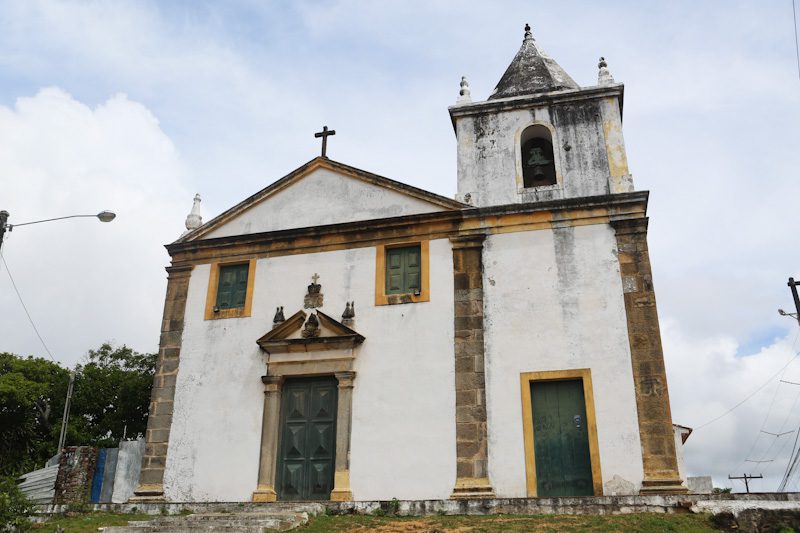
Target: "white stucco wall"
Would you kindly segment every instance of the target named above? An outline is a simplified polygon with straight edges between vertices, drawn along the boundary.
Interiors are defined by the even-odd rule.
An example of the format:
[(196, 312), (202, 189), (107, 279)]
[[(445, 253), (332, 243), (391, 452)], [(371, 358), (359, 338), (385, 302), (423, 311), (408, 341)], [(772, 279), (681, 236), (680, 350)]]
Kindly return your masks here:
[[(253, 316), (249, 318), (204, 321), (204, 313), (210, 265), (199, 265), (193, 269), (190, 279), (184, 319), (184, 330), (176, 386), (173, 417), (164, 480), (165, 497), (170, 501), (246, 501), (251, 495), (257, 480), (259, 446), (263, 408), (264, 387), (259, 378), (264, 374), (264, 357), (254, 341), (268, 329), (267, 309), (262, 297), (254, 297)], [(256, 270), (254, 294), (263, 294), (265, 287), (265, 262), (259, 261)]]
[(320, 167), (301, 179), (260, 202), (227, 223), (202, 237), (211, 238), (331, 224), (440, 211), (445, 208), (390, 189), (369, 183)]
[[(478, 207), (608, 194), (611, 180), (604, 127), (604, 115), (600, 100), (586, 100), (578, 103), (548, 106), (542, 105), (529, 109), (518, 109), (459, 116), (456, 121), (458, 184), (457, 200), (464, 201), (469, 192), (471, 204)], [(558, 185), (532, 188), (522, 188), (522, 168), (519, 142), (522, 131), (533, 124), (540, 124), (554, 131), (552, 137)], [(621, 133), (621, 124), (614, 122), (614, 152), (621, 160), (626, 156)], [(633, 190), (629, 177), (627, 186), (624, 191)], [(623, 192), (619, 186), (613, 192)]]
[(165, 476), (165, 494), (169, 501), (249, 501), (257, 481), (264, 388), (260, 379), (267, 367), (256, 340), (270, 329), (276, 306), (284, 305), (287, 318), (301, 308), (311, 274), (319, 272), (324, 298), (323, 312), (338, 319), (347, 301), (356, 301), (355, 330), (367, 338), (356, 351), (351, 452), (351, 486), (355, 499), (448, 498), (455, 481), (455, 432), (453, 338), (453, 286), (451, 245), (445, 239), (430, 241), (430, 302), (375, 307), (375, 248), (366, 248), (260, 259), (256, 268), (252, 317), (205, 321), (203, 316), (210, 268), (207, 264), (194, 268), (190, 281), (172, 427)]
[(484, 262), (486, 379), (489, 432), (489, 464), (490, 478), (499, 497), (526, 497), (526, 481), (520, 382), (521, 372), (590, 368), (594, 393), (601, 466), (604, 483), (617, 475), (639, 488), (643, 475), (634, 388), (620, 275), (613, 230), (605, 224), (572, 228), (492, 235), (487, 239), (484, 248)]
[(688, 430), (680, 426), (673, 424), (674, 439), (679, 476), (682, 480), (686, 481), (686, 474), (684, 458), (684, 445), (682, 435)]

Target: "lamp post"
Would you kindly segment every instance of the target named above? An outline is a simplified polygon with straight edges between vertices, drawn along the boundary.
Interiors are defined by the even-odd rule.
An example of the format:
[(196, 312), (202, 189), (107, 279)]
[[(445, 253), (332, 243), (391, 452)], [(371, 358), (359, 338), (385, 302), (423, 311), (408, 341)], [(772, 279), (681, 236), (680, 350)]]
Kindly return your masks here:
[(22, 226), (35, 224), (72, 218), (95, 217), (99, 219), (102, 222), (111, 222), (116, 216), (116, 214), (110, 211), (105, 210), (95, 214), (86, 214), (72, 215), (22, 223), (18, 224), (8, 224), (8, 219), (9, 215), (8, 211), (2, 210), (0, 213), (0, 250), (2, 247), (3, 239), (6, 231), (11, 232), (15, 226)]
[[(72, 215), (22, 223), (18, 224), (8, 224), (9, 213), (5, 210), (0, 210), (0, 250), (2, 249), (3, 239), (6, 231), (11, 232), (15, 226), (20, 226), (29, 225), (72, 218), (96, 217), (102, 222), (110, 222), (115, 219), (116, 214), (110, 211), (105, 210), (95, 215), (88, 214)], [(75, 377), (75, 371), (71, 371), (67, 394), (64, 409), (57, 453), (61, 453), (65, 442), (67, 425), (72, 394)]]

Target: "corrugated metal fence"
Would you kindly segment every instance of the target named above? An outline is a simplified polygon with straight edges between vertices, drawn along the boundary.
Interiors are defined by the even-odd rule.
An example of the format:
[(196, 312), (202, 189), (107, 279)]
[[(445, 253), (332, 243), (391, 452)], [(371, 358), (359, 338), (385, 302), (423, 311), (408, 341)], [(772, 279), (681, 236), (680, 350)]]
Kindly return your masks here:
[(133, 441), (121, 441), (119, 448), (67, 447), (64, 452), (48, 461), (49, 466), (20, 476), (17, 481), (20, 489), (34, 504), (53, 504), (57, 494), (60, 503), (79, 503), (83, 502), (98, 503), (124, 503), (132, 496), (139, 476), (144, 448), (144, 438)]

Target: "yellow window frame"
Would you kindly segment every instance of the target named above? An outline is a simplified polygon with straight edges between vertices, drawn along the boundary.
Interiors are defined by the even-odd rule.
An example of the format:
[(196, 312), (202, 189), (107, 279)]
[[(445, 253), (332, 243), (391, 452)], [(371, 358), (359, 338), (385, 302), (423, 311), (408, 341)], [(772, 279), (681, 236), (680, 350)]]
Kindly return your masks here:
[[(255, 258), (250, 260), (212, 263), (210, 270), (206, 304), (205, 311), (205, 320), (209, 320), (248, 317), (251, 316), (256, 262)], [(248, 264), (248, 276), (245, 300), (244, 306), (237, 308), (214, 310), (216, 303), (219, 281), (220, 267)]]
[[(430, 301), (429, 256), (429, 240), (407, 241), (376, 245), (375, 302), (375, 306), (423, 302)], [(387, 249), (413, 246), (420, 245), (420, 264), (421, 286), (420, 293), (386, 294), (386, 253)]]

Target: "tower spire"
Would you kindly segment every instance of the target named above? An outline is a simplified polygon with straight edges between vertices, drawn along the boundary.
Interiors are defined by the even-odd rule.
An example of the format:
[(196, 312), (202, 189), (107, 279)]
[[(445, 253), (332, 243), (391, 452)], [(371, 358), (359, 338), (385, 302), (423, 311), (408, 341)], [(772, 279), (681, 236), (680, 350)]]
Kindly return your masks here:
[(530, 25), (526, 24), (522, 46), (501, 78), (489, 99), (505, 98), (568, 89), (579, 89), (578, 85), (562, 68), (558, 63), (547, 55), (538, 45), (532, 34)]

